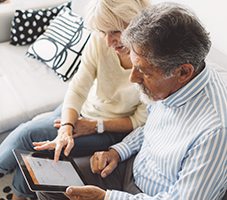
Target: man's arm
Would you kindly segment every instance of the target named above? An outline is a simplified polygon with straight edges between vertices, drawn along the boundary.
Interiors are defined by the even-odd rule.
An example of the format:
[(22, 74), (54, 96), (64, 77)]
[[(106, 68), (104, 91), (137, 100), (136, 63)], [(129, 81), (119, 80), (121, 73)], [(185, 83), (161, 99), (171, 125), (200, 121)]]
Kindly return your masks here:
[[(132, 131), (133, 129), (132, 121), (131, 121), (130, 117), (118, 117), (120, 118), (116, 118), (103, 120), (103, 126), (104, 132), (119, 133), (128, 133)], [(80, 117), (75, 125), (74, 132), (74, 137), (78, 137), (86, 135), (96, 134), (97, 132), (97, 120)], [(61, 126), (61, 119), (56, 119), (54, 122), (54, 127), (59, 129)]]
[(138, 128), (134, 130), (122, 140), (122, 142), (116, 144), (110, 147), (110, 148), (115, 149), (118, 153), (120, 157), (121, 161), (123, 161), (129, 158), (133, 155), (137, 153), (140, 149), (142, 145), (144, 137), (143, 131), (144, 127), (138, 127)]
[[(218, 198), (219, 192), (227, 187), (225, 179), (226, 175), (226, 164), (227, 160), (226, 156), (227, 150), (227, 129), (222, 129), (205, 135), (198, 139), (186, 153), (183, 161), (182, 162), (182, 166), (178, 173), (179, 177), (173, 185), (167, 189), (154, 195), (150, 194), (141, 193), (134, 195), (123, 191), (109, 190), (105, 191), (94, 186), (85, 187), (82, 193), (81, 188), (75, 187), (71, 187), (73, 196), (69, 196), (71, 200), (75, 200), (75, 195), (78, 195), (78, 191), (80, 191), (80, 196), (82, 200), (89, 195), (91, 200), (93, 199), (91, 194), (94, 192), (99, 196), (94, 196), (99, 200), (120, 200), (124, 199), (137, 200), (176, 200), (183, 200), (187, 199), (194, 200), (212, 200)], [(104, 177), (112, 172), (115, 168), (120, 160), (118, 153), (113, 148), (108, 155), (102, 152), (103, 153), (95, 155), (99, 156), (102, 160), (101, 164), (97, 164), (95, 156), (91, 162), (93, 166), (93, 171), (100, 174)], [(149, 180), (146, 185), (149, 187)]]
[[(227, 129), (219, 129), (200, 138), (196, 141), (190, 149), (186, 152), (184, 160), (182, 162), (182, 166), (178, 173), (179, 177), (173, 185), (166, 191), (160, 192), (152, 196), (144, 193), (140, 193), (136, 195), (134, 195), (124, 192), (113, 190), (107, 190), (106, 195), (108, 200), (120, 200), (124, 199), (137, 200), (145, 200), (143, 199), (152, 200), (182, 200), (186, 199), (195, 200), (209, 200), (218, 199), (219, 192), (226, 188), (226, 170), (227, 156), (226, 158), (227, 150)], [(149, 187), (149, 180), (147, 184)]]

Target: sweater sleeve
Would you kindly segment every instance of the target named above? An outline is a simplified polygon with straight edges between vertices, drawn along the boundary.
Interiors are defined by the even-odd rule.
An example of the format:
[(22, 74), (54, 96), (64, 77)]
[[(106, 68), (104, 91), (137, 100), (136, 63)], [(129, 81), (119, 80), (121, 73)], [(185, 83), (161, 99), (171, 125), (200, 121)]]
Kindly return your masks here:
[(81, 59), (81, 63), (77, 72), (74, 76), (69, 84), (66, 94), (64, 99), (63, 108), (72, 108), (76, 110), (79, 114), (82, 106), (87, 97), (90, 90), (96, 78), (97, 73), (97, 62), (96, 64), (97, 58), (97, 42), (95, 38), (96, 36), (92, 34), (83, 52), (82, 58)]
[(137, 107), (137, 108), (134, 113), (134, 114), (130, 116), (130, 119), (132, 123), (133, 127), (134, 130), (136, 128), (142, 126), (145, 124), (147, 118), (147, 114), (146, 105), (142, 103), (140, 103)]

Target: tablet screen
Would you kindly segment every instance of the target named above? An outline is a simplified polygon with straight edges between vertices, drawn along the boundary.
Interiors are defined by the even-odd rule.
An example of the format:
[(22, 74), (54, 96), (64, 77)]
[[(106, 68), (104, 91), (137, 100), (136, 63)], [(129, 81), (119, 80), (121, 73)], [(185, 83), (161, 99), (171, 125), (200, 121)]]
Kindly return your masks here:
[(33, 191), (58, 191), (58, 192), (62, 191), (64, 192), (67, 187), (71, 185), (80, 186), (84, 185), (84, 181), (82, 180), (82, 176), (75, 162), (71, 159), (64, 157), (56, 163), (53, 159), (53, 154), (46, 154), (39, 152), (30, 152), (18, 150), (13, 150), (15, 156), (17, 160), (26, 181), (29, 187)]

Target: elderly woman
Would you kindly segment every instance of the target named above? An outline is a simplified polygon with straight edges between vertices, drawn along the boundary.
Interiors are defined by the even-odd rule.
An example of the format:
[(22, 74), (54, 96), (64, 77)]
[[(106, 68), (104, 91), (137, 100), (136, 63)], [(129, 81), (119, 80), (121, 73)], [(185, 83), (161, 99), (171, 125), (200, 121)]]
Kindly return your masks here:
[[(65, 97), (62, 108), (60, 107), (53, 112), (51, 116), (37, 120), (34, 120), (21, 125), (10, 134), (0, 146), (0, 173), (7, 173), (17, 168), (13, 183), (14, 191), (14, 200), (18, 199), (22, 200), (28, 197), (32, 197), (35, 195), (29, 191), (19, 169), (11, 151), (12, 149), (33, 150), (33, 144), (36, 150), (55, 150), (55, 160), (58, 160), (63, 148), (65, 155), (78, 156), (82, 156), (89, 155), (98, 150), (105, 150), (111, 145), (119, 141), (134, 129), (145, 124), (147, 115), (145, 105), (141, 103), (138, 92), (134, 85), (129, 80), (132, 64), (129, 55), (129, 50), (121, 43), (121, 33), (127, 26), (133, 17), (145, 8), (149, 6), (149, 0), (92, 0), (86, 20), (87, 26), (94, 31), (83, 53), (82, 60), (79, 70), (72, 79)], [(56, 124), (53, 126), (54, 119)], [(61, 116), (60, 120), (56, 120)]]

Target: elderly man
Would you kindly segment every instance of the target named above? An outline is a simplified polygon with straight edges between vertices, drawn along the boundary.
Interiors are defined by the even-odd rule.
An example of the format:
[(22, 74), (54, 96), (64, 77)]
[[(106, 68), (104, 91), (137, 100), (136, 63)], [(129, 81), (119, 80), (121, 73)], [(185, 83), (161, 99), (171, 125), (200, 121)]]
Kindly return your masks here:
[[(109, 151), (95, 153), (90, 160), (91, 168), (85, 167), (87, 162), (78, 161), (85, 178), (90, 185), (82, 187), (71, 186), (66, 191), (65, 195), (72, 200), (125, 200), (129, 199), (164, 200), (217, 200), (223, 198), (227, 185), (226, 173), (227, 135), (227, 94), (225, 86), (211, 65), (206, 64), (204, 60), (210, 48), (211, 44), (207, 33), (194, 14), (179, 5), (166, 3), (152, 6), (134, 19), (123, 34), (124, 43), (130, 48), (130, 56), (133, 63), (133, 68), (130, 79), (139, 85), (142, 92), (142, 97), (148, 104), (149, 117), (144, 127), (136, 129), (121, 142), (111, 147)], [(39, 193), (39, 199), (64, 199), (63, 195)]]

